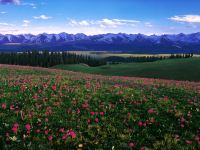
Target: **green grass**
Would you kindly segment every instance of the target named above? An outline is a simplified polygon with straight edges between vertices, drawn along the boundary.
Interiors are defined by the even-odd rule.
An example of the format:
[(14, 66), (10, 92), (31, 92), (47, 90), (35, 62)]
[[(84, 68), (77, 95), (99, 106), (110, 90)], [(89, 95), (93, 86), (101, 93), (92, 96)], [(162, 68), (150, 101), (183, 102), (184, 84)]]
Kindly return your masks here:
[(169, 79), (178, 80), (179, 80), (200, 81), (200, 58), (189, 58), (187, 59), (171, 59), (153, 62), (143, 63), (132, 63), (113, 65), (109, 65), (97, 67), (90, 67), (83, 65), (62, 65), (54, 66), (53, 68), (68, 70), (79, 72), (81, 72), (95, 74), (109, 75), (124, 76), (144, 77), (153, 78)]

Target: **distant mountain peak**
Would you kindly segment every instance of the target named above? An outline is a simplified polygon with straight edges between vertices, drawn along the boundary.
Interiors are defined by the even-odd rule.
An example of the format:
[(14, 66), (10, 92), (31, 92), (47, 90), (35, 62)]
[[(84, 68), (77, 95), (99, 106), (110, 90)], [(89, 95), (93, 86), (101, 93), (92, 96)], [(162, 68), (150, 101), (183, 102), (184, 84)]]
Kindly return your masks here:
[(42, 33), (37, 35), (27, 34), (21, 34), (17, 35), (7, 34), (6, 35), (0, 34), (0, 50), (8, 49), (8, 48), (12, 49), (16, 49), (16, 47), (7, 47), (4, 45), (9, 45), (9, 43), (17, 43), (22, 46), (17, 49), (26, 49), (24, 48), (30, 49), (35, 48), (42, 49), (46, 48), (47, 49), (55, 49), (60, 48), (68, 50), (72, 49), (83, 50), (114, 50), (129, 51), (133, 51), (137, 50), (138, 51), (149, 50), (153, 51), (154, 50), (158, 51), (163, 49), (167, 50), (177, 50), (175, 49), (182, 50), (191, 50), (195, 51), (200, 49), (200, 32), (189, 34), (180, 33), (180, 34), (147, 35), (145, 35), (140, 33), (136, 34), (117, 33), (119, 34), (110, 33), (95, 35), (91, 35), (89, 36), (82, 33), (73, 34), (69, 34), (64, 32), (62, 32), (58, 34), (54, 34)]

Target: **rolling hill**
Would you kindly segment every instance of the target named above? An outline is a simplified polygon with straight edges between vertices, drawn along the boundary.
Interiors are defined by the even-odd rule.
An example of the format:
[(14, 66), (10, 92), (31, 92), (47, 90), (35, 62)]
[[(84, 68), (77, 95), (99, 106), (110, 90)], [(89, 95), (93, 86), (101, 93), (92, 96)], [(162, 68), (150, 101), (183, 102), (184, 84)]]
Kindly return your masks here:
[(108, 75), (123, 76), (145, 77), (151, 78), (170, 79), (177, 80), (181, 80), (200, 81), (200, 58), (190, 58), (186, 59), (174, 59), (158, 61), (154, 62), (140, 63), (131, 63), (112, 65), (108, 65), (97, 67), (90, 67), (83, 65), (80, 64), (76, 65), (61, 65), (55, 66), (52, 68), (56, 68), (68, 70), (79, 72), (82, 72), (96, 74)]

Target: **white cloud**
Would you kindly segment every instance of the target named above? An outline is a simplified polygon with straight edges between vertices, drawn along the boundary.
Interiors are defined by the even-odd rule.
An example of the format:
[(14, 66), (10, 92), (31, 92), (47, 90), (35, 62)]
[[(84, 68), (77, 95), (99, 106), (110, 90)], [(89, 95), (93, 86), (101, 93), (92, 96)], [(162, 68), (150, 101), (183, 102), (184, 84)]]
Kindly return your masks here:
[(33, 8), (33, 9), (38, 8), (35, 6), (38, 6), (34, 3), (22, 3), (21, 5), (25, 6), (29, 6)]
[(115, 27), (123, 25), (135, 25), (135, 24), (140, 22), (141, 21), (134, 20), (130, 20), (116, 19), (101, 19), (103, 20), (98, 20), (97, 23), (102, 27)]
[(24, 23), (29, 24), (31, 22), (28, 20), (23, 20)]
[(47, 20), (53, 18), (45, 15), (41, 15), (39, 16), (35, 16), (33, 17), (34, 19)]
[(0, 26), (15, 26), (15, 25), (4, 22), (0, 22)]
[(78, 23), (83, 26), (89, 26), (90, 25), (89, 22), (88, 22), (84, 20)]
[(121, 25), (123, 24), (119, 21), (115, 21), (113, 18), (113, 20), (109, 19), (103, 19), (96, 22), (102, 27), (116, 27), (120, 25)]
[(200, 23), (200, 15), (183, 15), (181, 16), (174, 16), (167, 19), (169, 19), (173, 21), (180, 22), (195, 23)]
[(24, 27), (28, 27), (29, 26), (31, 22), (28, 20), (23, 20), (23, 22), (22, 26)]
[(17, 28), (16, 25), (4, 22), (0, 22), (0, 33), (11, 34), (18, 32), (19, 31), (15, 28)]
[(72, 26), (87, 26), (91, 25), (91, 22), (85, 20), (79, 21), (74, 20), (70, 20), (68, 24)]
[(140, 33), (149, 35), (154, 34), (168, 34), (168, 33), (172, 34), (176, 34), (184, 31), (184, 33), (191, 33), (198, 32), (200, 28), (200, 24), (189, 23), (187, 24), (178, 24), (178, 26), (172, 26), (166, 25), (162, 26), (154, 23), (153, 26), (151, 22), (145, 21), (130, 20), (122, 19), (105, 19), (87, 20), (68, 19), (67, 24), (58, 22), (50, 21), (44, 22), (41, 24), (34, 24), (35, 21), (30, 19), (25, 19), (15, 25), (9, 24), (13, 22), (8, 22), (4, 21), (0, 22), (0, 29), (3, 33), (10, 34), (8, 33), (21, 34), (30, 33), (34, 34), (45, 33), (43, 32), (50, 33), (57, 33), (64, 32), (76, 34), (77, 33), (83, 33), (89, 35), (103, 34), (110, 33), (120, 33), (118, 32), (131, 34)]
[(148, 27), (153, 27), (153, 25), (149, 22), (145, 22), (145, 26)]
[(1, 12), (0, 13), (1, 14), (7, 14), (7, 12), (3, 11)]
[[(83, 33), (89, 35), (103, 34), (110, 33), (117, 33), (121, 32), (122, 33), (135, 34), (140, 33), (149, 35), (156, 34), (176, 34), (180, 33), (184, 31), (184, 33), (192, 33), (199, 32), (200, 27), (197, 23), (197, 28), (187, 27), (182, 25), (177, 27), (178, 26), (173, 27), (168, 25), (162, 26), (155, 25), (151, 28), (147, 27), (143, 21), (143, 23), (141, 22), (140, 24), (135, 26), (136, 27), (128, 26), (120, 26), (116, 28), (102, 28), (99, 26), (72, 26), (64, 24), (56, 23), (58, 24), (50, 23), (49, 23), (45, 25), (30, 24), (29, 26), (25, 27), (21, 25), (10, 26), (6, 26), (0, 25), (0, 33), (11, 34), (25, 34), (29, 33), (34, 34), (38, 34), (46, 32), (47, 33), (59, 33), (64, 32), (72, 34), (81, 33)], [(187, 24), (190, 25), (192, 24)]]
[(134, 26), (138, 23), (139, 23), (141, 22), (136, 20), (132, 20), (116, 19), (109, 19), (93, 20), (85, 20), (77, 21), (79, 20), (70, 19), (68, 23), (69, 25), (74, 26), (99, 26), (104, 28), (108, 27), (115, 28), (119, 26), (127, 25)]

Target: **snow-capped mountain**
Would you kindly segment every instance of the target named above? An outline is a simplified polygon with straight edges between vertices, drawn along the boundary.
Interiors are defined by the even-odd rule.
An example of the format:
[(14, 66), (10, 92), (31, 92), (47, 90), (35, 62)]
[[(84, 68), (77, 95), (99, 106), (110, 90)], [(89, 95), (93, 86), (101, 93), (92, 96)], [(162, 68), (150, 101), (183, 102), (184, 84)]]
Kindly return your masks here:
[(121, 43), (125, 43), (130, 42), (147, 40), (153, 43), (159, 43), (163, 39), (173, 42), (197, 43), (199, 43), (200, 41), (200, 33), (187, 34), (187, 35), (182, 33), (175, 35), (159, 35), (161, 36), (155, 35), (151, 35), (149, 36), (141, 34), (124, 34), (126, 33), (113, 34), (111, 33), (98, 35), (90, 36), (81, 33), (77, 34), (69, 34), (65, 33), (55, 34), (50, 34), (44, 33), (42, 34), (36, 35), (26, 34), (14, 35), (8, 34), (4, 35), (0, 34), (0, 42), (1, 44), (6, 43), (21, 43), (21, 44), (25, 43), (34, 44), (39, 44), (50, 43), (57, 42), (55, 43), (64, 42), (79, 41), (84, 40), (100, 42), (109, 43), (116, 42)]
[(4, 35), (0, 34), (0, 50), (6, 50), (4, 51), (13, 50), (29, 50), (36, 49), (41, 50), (45, 49), (52, 50), (92, 50), (125, 51), (129, 51), (141, 53), (145, 52), (146, 53), (169, 53), (184, 52), (188, 52), (199, 53), (200, 47), (200, 33), (184, 34), (183, 33), (170, 35), (167, 34), (163, 35), (149, 35), (149, 36), (141, 34), (127, 34), (123, 33), (115, 34), (112, 33), (96, 35), (88, 36), (82, 33), (76, 34), (69, 34), (64, 32), (59, 34), (49, 34), (45, 33), (37, 35), (28, 34), (24, 34), (16, 35), (8, 34)]

